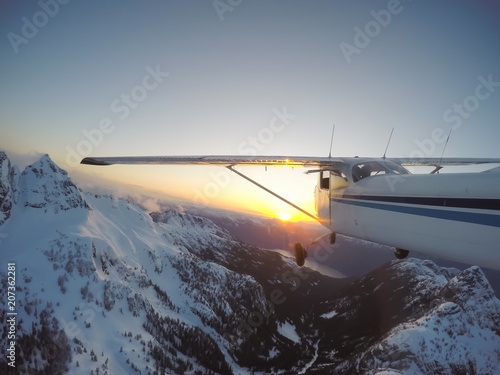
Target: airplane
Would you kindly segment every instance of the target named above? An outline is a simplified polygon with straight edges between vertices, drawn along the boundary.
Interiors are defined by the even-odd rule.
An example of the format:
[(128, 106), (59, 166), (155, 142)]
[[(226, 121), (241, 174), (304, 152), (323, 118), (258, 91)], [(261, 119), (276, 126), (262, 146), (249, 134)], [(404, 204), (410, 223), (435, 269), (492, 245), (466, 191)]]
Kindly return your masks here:
[[(337, 233), (394, 247), (396, 258), (403, 259), (412, 251), (436, 257), (500, 270), (500, 168), (474, 173), (438, 173), (443, 167), (482, 164), (500, 164), (500, 159), (454, 158), (399, 158), (327, 157), (245, 156), (155, 156), (133, 157), (89, 157), (82, 159), (81, 164), (100, 166), (119, 164), (198, 165), (208, 165), (225, 167), (318, 221), (331, 231), (330, 243), (334, 243)], [(312, 168), (304, 173), (317, 173), (318, 181), (315, 191), (315, 207), (317, 216), (306, 211), (235, 169), (234, 166), (262, 166), (269, 167), (282, 166)], [(296, 263), (301, 267), (304, 263), (308, 251), (298, 242), (295, 246)], [(431, 166), (435, 168), (430, 174), (412, 174), (404, 166)]]

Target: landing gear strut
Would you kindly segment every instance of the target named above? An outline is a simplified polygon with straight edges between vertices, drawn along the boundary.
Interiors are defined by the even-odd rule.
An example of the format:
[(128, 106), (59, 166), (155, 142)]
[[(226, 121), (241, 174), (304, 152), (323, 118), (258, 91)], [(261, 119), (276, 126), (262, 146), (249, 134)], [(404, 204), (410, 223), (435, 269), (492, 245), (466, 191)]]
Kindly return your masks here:
[(394, 248), (394, 252), (397, 259), (404, 259), (408, 256), (409, 252), (410, 251), (398, 248)]
[(295, 259), (298, 266), (303, 266), (305, 262), (305, 258), (307, 257), (307, 252), (304, 248), (301, 243), (296, 243), (295, 246)]
[(333, 232), (330, 235), (329, 240), (330, 244), (333, 244), (331, 245), (335, 244), (336, 240), (336, 234), (337, 233)]

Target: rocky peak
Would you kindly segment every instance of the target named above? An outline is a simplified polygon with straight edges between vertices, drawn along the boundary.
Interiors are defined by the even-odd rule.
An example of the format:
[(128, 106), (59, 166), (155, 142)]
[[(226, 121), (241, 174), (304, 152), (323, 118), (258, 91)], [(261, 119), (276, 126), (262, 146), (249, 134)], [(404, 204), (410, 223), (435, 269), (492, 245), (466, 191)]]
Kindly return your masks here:
[(11, 211), (14, 204), (16, 200), (16, 190), (15, 181), (16, 169), (12, 167), (11, 163), (6, 154), (2, 151), (0, 151), (0, 225), (7, 221), (11, 215)]
[(56, 213), (76, 208), (88, 208), (87, 204), (83, 198), (79, 190), (69, 177), (66, 171), (60, 168), (50, 159), (49, 155), (44, 155), (40, 160), (26, 167), (19, 179), (19, 200), (22, 206), (42, 209), (46, 212), (50, 211)]

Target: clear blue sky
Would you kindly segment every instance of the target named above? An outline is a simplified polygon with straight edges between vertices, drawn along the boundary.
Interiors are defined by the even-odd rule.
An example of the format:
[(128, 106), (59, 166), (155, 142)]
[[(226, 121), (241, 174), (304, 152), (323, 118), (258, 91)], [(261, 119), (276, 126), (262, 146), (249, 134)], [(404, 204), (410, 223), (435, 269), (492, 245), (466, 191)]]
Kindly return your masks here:
[[(12, 153), (48, 153), (64, 168), (76, 175), (88, 172), (90, 167), (75, 166), (76, 157), (119, 155), (236, 154), (255, 151), (260, 154), (327, 156), (332, 123), (336, 124), (334, 156), (382, 156), (391, 128), (395, 130), (388, 156), (408, 156), (421, 151), (427, 156), (440, 156), (443, 147), (441, 133), (454, 128), (446, 156), (499, 157), (500, 123), (500, 6), (497, 1), (396, 1), (275, 1), (253, 0), (190, 1), (92, 1), (60, 0), (22, 1), (6, 0), (0, 7), (0, 148)], [(89, 172), (110, 178), (190, 198), (215, 180), (217, 171), (174, 167), (158, 169), (115, 168)], [(227, 187), (222, 179), (214, 203), (235, 206), (255, 190), (233, 177)], [(281, 173), (268, 174), (262, 176), (272, 184), (286, 181), (285, 192), (295, 189), (298, 197), (311, 194), (310, 181), (294, 183)]]

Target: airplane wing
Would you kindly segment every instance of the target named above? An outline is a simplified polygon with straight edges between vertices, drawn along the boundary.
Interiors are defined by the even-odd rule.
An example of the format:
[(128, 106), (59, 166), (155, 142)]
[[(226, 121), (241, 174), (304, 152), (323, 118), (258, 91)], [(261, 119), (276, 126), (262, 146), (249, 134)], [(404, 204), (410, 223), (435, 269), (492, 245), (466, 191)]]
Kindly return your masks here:
[(436, 167), (443, 166), (457, 166), (472, 165), (483, 164), (500, 163), (500, 159), (496, 158), (439, 158), (441, 159), (433, 158), (387, 158), (401, 165), (408, 166), (432, 166)]
[[(309, 157), (285, 156), (263, 156), (241, 155), (234, 156), (222, 155), (208, 155), (206, 156), (142, 156), (130, 157), (126, 156), (122, 157), (87, 157), (82, 160), (81, 164), (104, 166), (118, 164), (142, 164), (165, 165), (207, 165), (230, 166), (242, 165), (253, 166), (278, 166), (301, 167), (324, 167), (333, 166), (338, 163), (350, 161), (356, 158)], [(435, 158), (386, 158), (403, 166), (432, 166), (436, 167), (496, 163), (500, 164), (500, 159), (494, 158), (443, 158), (439, 159)], [(369, 158), (358, 158), (364, 160)]]
[(127, 157), (87, 157), (82, 160), (81, 164), (102, 166), (118, 164), (142, 164), (165, 165), (207, 165), (230, 166), (242, 165), (253, 166), (278, 166), (301, 167), (316, 167), (333, 165), (343, 160), (338, 158), (297, 157), (275, 156), (246, 156), (242, 155), (236, 156), (223, 156), (211, 155), (209, 156), (149, 156)]

